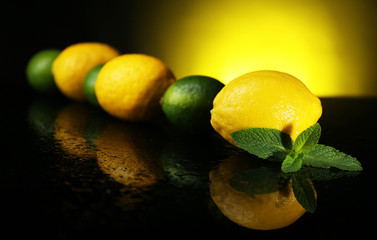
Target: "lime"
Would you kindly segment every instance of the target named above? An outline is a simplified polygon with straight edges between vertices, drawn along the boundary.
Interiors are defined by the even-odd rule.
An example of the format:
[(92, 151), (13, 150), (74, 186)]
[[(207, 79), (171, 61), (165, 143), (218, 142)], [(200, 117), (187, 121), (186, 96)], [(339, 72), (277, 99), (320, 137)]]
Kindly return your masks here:
[(29, 85), (35, 90), (41, 93), (50, 94), (58, 92), (51, 70), (52, 64), (56, 57), (60, 54), (60, 50), (54, 49), (47, 49), (40, 51), (33, 55), (29, 61), (27, 65), (26, 71), (26, 75)]
[(210, 77), (197, 75), (188, 76), (181, 79), (171, 85), (164, 94), (162, 100), (162, 108), (167, 118), (176, 126), (185, 131), (189, 131), (193, 130), (195, 131), (204, 129), (210, 125), (210, 112), (213, 106), (213, 100), (217, 94), (224, 86), (221, 82), (216, 79)]
[(97, 77), (104, 64), (100, 64), (91, 69), (86, 75), (83, 82), (83, 88), (84, 94), (87, 100), (92, 104), (96, 106), (100, 106), (99, 105), (95, 92), (95, 88), (94, 88)]

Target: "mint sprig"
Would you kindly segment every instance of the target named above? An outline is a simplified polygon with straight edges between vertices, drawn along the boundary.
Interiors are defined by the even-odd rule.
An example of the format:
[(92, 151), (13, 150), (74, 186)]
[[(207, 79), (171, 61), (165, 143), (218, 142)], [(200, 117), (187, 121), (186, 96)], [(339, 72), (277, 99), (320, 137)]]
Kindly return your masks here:
[(331, 147), (319, 144), (318, 143), (321, 133), (321, 128), (318, 122), (304, 131), (293, 141), (288, 134), (275, 129), (263, 128), (250, 128), (236, 131), (231, 134), (234, 142), (237, 146), (258, 157), (264, 159), (282, 162), (281, 170), (286, 173), (299, 171), (303, 165), (309, 165), (307, 166), (326, 168), (334, 167), (342, 170), (353, 171), (361, 171), (362, 167), (359, 161), (355, 158), (339, 151)]

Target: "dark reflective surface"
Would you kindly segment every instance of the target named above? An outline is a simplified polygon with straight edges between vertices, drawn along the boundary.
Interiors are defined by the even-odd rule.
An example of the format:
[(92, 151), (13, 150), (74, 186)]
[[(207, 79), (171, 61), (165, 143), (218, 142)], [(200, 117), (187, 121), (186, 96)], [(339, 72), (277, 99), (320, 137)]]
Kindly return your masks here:
[[(47, 236), (53, 239), (70, 239), (74, 237), (102, 236), (107, 237), (123, 233), (137, 232), (141, 235), (151, 233), (175, 237), (177, 231), (183, 235), (193, 234), (217, 237), (229, 232), (235, 236), (241, 234), (250, 237), (287, 236), (310, 233), (310, 237), (337, 237), (372, 232), (376, 221), (375, 184), (376, 158), (373, 154), (376, 145), (377, 99), (322, 99), (324, 113), (320, 121), (323, 133), (320, 142), (334, 147), (358, 158), (365, 170), (359, 174), (342, 174), (332, 171), (312, 180), (317, 193), (317, 210), (313, 215), (299, 210), (295, 216), (286, 216), (294, 213), (297, 207), (291, 207), (279, 217), (276, 209), (266, 213), (254, 202), (259, 200), (231, 187), (228, 183), (236, 171), (263, 167), (272, 165), (251, 158), (249, 162), (238, 150), (224, 142), (215, 132), (211, 131), (198, 135), (189, 135), (180, 132), (168, 123), (162, 116), (154, 121), (146, 123), (129, 123), (112, 118), (100, 110), (83, 103), (77, 103), (61, 98), (52, 99), (31, 94), (29, 104), (21, 103), (6, 107), (4, 130), (2, 136), (3, 142), (1, 185), (1, 212), (7, 223), (1, 227), (17, 235), (26, 232), (30, 235)], [(269, 177), (277, 175), (270, 169), (262, 183), (252, 183), (251, 195), (256, 194), (263, 199), (270, 209), (291, 198), (290, 183), (277, 187), (273, 181), (269, 184)], [(278, 225), (280, 229), (268, 231), (253, 230), (253, 225), (244, 219), (259, 211), (260, 216), (252, 219), (265, 219), (259, 224), (271, 224), (271, 219), (281, 219), (286, 224)], [(278, 197), (280, 202), (269, 200)]]

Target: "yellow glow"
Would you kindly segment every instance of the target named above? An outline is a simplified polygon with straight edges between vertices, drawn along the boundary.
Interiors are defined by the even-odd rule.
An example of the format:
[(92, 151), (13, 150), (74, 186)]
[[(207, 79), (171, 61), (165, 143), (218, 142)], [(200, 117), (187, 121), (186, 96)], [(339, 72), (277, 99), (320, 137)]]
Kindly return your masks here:
[[(351, 32), (349, 36), (345, 37), (338, 28), (339, 22), (334, 21), (335, 17), (325, 5), (326, 1), (301, 1), (289, 0), (285, 1), (269, 0), (255, 1), (245, 0), (223, 1), (204, 1), (194, 0), (180, 8), (181, 12), (174, 14), (178, 10), (175, 4), (156, 17), (161, 17), (154, 27), (159, 34), (153, 47), (158, 47), (159, 51), (151, 52), (161, 58), (171, 67), (177, 78), (192, 74), (200, 74), (212, 76), (226, 83), (238, 76), (251, 71), (260, 70), (276, 70), (286, 72), (297, 77), (304, 82), (313, 93), (319, 96), (354, 96), (359, 95), (364, 91), (361, 79), (366, 78), (362, 67), (365, 61), (362, 57), (363, 46), (353, 44), (350, 48), (343, 48), (347, 44), (351, 44), (360, 40), (355, 31)], [(145, 41), (151, 41), (150, 37)]]

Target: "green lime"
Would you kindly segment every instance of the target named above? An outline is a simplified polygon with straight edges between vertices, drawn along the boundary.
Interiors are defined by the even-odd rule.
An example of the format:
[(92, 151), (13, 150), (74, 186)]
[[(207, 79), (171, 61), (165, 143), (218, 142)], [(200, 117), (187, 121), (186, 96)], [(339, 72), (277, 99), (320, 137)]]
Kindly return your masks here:
[(218, 92), (225, 86), (219, 81), (213, 78), (204, 76), (194, 75), (185, 77), (177, 81), (168, 88), (163, 96), (162, 103), (162, 108), (167, 118), (176, 126), (185, 131), (198, 130), (204, 129), (210, 125), (210, 112), (213, 107), (213, 101)]
[(96, 106), (100, 106), (99, 105), (95, 92), (95, 88), (94, 88), (97, 77), (104, 64), (100, 64), (91, 69), (86, 75), (83, 82), (83, 90), (87, 100), (92, 104)]
[(52, 64), (55, 59), (60, 53), (62, 51), (55, 49), (46, 49), (41, 51), (40, 51), (33, 55), (29, 61), (27, 65), (26, 72), (27, 79), (30, 86), (35, 90), (41, 93), (50, 94), (56, 93), (58, 92), (51, 70)]

